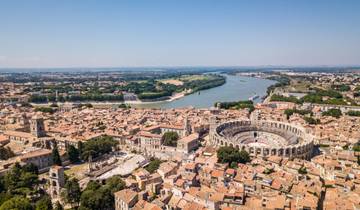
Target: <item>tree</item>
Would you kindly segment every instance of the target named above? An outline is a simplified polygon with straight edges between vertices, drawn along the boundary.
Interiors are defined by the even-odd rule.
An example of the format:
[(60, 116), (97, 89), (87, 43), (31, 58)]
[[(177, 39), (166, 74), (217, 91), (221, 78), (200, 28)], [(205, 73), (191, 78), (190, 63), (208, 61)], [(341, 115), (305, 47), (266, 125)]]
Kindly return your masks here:
[(23, 195), (27, 195), (36, 190), (35, 185), (37, 185), (39, 181), (38, 179), (38, 175), (32, 172), (30, 172), (26, 171), (23, 167), (21, 167), (19, 163), (16, 163), (12, 169), (7, 172), (4, 178), (4, 185), (7, 190), (8, 193), (13, 194)]
[(30, 172), (30, 173), (38, 175), (39, 173), (38, 168), (35, 164), (32, 163), (28, 164), (27, 164), (21, 168), (26, 172)]
[(51, 210), (53, 209), (51, 199), (49, 196), (44, 196), (44, 197), (40, 199), (40, 200), (36, 202), (35, 206), (36, 206), (35, 210)]
[(293, 115), (295, 113), (302, 115), (306, 115), (308, 114), (313, 115), (312, 111), (308, 110), (294, 109), (286, 109), (284, 112), (284, 113), (287, 117), (288, 120), (292, 114)]
[(314, 124), (319, 124), (320, 122), (320, 120), (319, 119), (315, 119), (311, 117), (304, 117), (304, 120), (309, 124), (316, 125)]
[(121, 190), (125, 188), (126, 184), (125, 183), (121, 178), (120, 176), (114, 176), (110, 177), (110, 178), (106, 180), (106, 184), (110, 189), (112, 194), (113, 193), (114, 193)]
[(0, 210), (31, 210), (33, 209), (28, 199), (18, 196), (16, 196), (12, 198), (11, 199), (6, 201), (0, 206)]
[(112, 137), (108, 136), (100, 136), (102, 137), (95, 138), (88, 141), (82, 144), (82, 147), (78, 149), (81, 151), (81, 158), (84, 160), (88, 160), (88, 159), (90, 155), (94, 158), (96, 158), (100, 156), (111, 152), (114, 147), (118, 144), (118, 141), (115, 141)]
[(61, 159), (57, 146), (54, 146), (53, 150), (52, 148), (52, 160), (54, 165), (62, 166), (62, 162)]
[(178, 133), (176, 132), (171, 131), (169, 132), (165, 132), (162, 137), (162, 141), (165, 143), (162, 143), (166, 146), (170, 146), (175, 147), (177, 146), (177, 141), (179, 138)]
[(151, 160), (150, 163), (144, 168), (150, 173), (154, 173), (159, 167), (161, 163), (161, 161), (159, 159), (155, 158)]
[(79, 141), (78, 144), (78, 150), (80, 156), (83, 152), (84, 145), (82, 141)]
[(239, 150), (233, 147), (225, 146), (224, 147), (220, 147), (217, 152), (218, 162), (221, 163), (227, 163), (231, 165), (234, 165), (233, 162), (238, 163), (246, 163), (250, 161), (250, 157), (248, 153), (244, 150), (239, 151)]
[(95, 191), (101, 187), (101, 184), (96, 181), (93, 180), (89, 181), (89, 182), (86, 187), (85, 190), (86, 191), (90, 190)]
[(81, 194), (80, 205), (80, 209), (92, 210), (93, 209), (98, 209), (100, 210), (102, 206), (101, 204), (102, 198), (102, 194), (98, 191), (90, 190), (86, 190)]
[(10, 149), (12, 148), (6, 147), (1, 147), (0, 145), (0, 160), (6, 160), (10, 158), (15, 156), (14, 152)]
[(79, 203), (81, 194), (81, 190), (77, 179), (75, 178), (74, 178), (67, 181), (64, 187), (65, 189), (64, 194), (63, 196), (66, 201), (72, 205), (74, 204), (78, 204)]
[(5, 202), (9, 200), (14, 196), (9, 193), (2, 192), (1, 194), (0, 192), (0, 206)]
[(123, 180), (118, 176), (114, 176), (108, 179), (107, 179), (104, 185), (102, 185), (95, 181), (90, 181), (81, 196), (80, 207), (80, 209), (93, 210), (109, 210), (114, 209), (114, 192), (116, 192), (125, 188), (125, 184)]
[(79, 152), (77, 148), (76, 148), (72, 145), (70, 145), (67, 149), (67, 154), (71, 163), (76, 163), (80, 161), (79, 156)]
[(5, 190), (4, 182), (2, 177), (0, 177), (0, 193), (4, 192)]

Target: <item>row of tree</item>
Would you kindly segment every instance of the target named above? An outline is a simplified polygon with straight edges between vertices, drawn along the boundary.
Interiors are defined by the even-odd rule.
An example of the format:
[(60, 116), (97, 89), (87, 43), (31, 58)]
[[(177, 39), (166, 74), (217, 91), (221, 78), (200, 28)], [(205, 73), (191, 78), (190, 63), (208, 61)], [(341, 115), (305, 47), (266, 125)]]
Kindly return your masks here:
[(247, 100), (248, 101), (244, 101), (228, 102), (219, 102), (215, 103), (215, 107), (217, 107), (223, 109), (249, 109), (250, 113), (251, 112), (255, 110), (254, 104), (253, 106), (253, 101)]
[(351, 110), (346, 113), (346, 114), (350, 116), (360, 117), (360, 111), (355, 111)]
[(340, 118), (342, 115), (342, 113), (340, 109), (336, 109), (332, 108), (334, 109), (330, 109), (328, 110), (323, 112), (322, 115), (325, 116), (331, 116), (336, 118)]
[(106, 94), (82, 94), (84, 95), (77, 94), (79, 95), (59, 96), (57, 100), (55, 95), (32, 95), (29, 100), (29, 102), (37, 103), (41, 103), (56, 102), (56, 101), (61, 102), (74, 102), (93, 101), (123, 101), (124, 99), (122, 94), (118, 95)]

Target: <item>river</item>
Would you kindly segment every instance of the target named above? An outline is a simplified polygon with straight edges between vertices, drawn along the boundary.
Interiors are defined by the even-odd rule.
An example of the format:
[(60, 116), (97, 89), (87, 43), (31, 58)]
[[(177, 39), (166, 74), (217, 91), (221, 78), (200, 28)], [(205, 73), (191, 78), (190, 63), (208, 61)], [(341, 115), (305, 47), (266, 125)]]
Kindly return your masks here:
[(174, 101), (167, 102), (165, 101), (152, 103), (132, 105), (130, 105), (134, 107), (145, 108), (176, 108), (189, 107), (191, 106), (197, 108), (208, 108), (213, 106), (215, 102), (226, 102), (242, 100), (249, 100), (247, 99), (255, 94), (261, 96), (254, 102), (260, 102), (262, 97), (266, 94), (267, 87), (271, 85), (276, 83), (276, 81), (258, 78), (230, 75), (226, 75), (226, 82), (224, 85), (206, 90), (205, 90), (191, 94)]

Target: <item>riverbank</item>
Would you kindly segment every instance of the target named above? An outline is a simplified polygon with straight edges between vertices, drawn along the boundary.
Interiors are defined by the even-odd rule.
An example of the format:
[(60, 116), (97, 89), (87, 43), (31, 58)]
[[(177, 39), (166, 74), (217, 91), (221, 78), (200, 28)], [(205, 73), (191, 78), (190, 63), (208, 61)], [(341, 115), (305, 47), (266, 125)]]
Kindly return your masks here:
[[(153, 104), (165, 102), (171, 102), (182, 98), (186, 96), (189, 91), (183, 91), (183, 92), (175, 94), (168, 99), (165, 100), (151, 101), (131, 100), (127, 101), (107, 102), (90, 101), (76, 102), (57, 102), (56, 104), (60, 106), (68, 105), (85, 104), (91, 104), (95, 106), (99, 106), (108, 105), (108, 106), (125, 104), (132, 105), (138, 105)], [(54, 103), (30, 103), (32, 106), (37, 107), (43, 107), (50, 106)]]
[(177, 100), (186, 96), (186, 93), (182, 92), (181, 93), (177, 93), (170, 97), (169, 99), (165, 100), (149, 101), (134, 100), (128, 101), (124, 101), (123, 103), (131, 105), (134, 104), (140, 105), (141, 104), (151, 104), (165, 102), (171, 102)]
[(190, 94), (173, 101), (169, 102), (161, 102), (157, 103), (145, 104), (134, 105), (134, 107), (143, 108), (181, 108), (185, 107), (204, 108), (208, 108), (213, 107), (216, 102), (228, 102), (244, 100), (248, 100), (248, 98), (253, 96), (255, 92), (260, 97), (255, 100), (255, 103), (260, 102), (262, 97), (266, 95), (267, 86), (268, 87), (276, 83), (276, 82), (271, 80), (251, 77), (237, 76), (224, 74), (226, 77), (226, 84), (213, 88)]
[[(260, 102), (262, 97), (266, 96), (266, 91), (268, 87), (276, 83), (276, 82), (272, 80), (240, 76), (226, 75), (226, 84), (212, 88), (189, 94), (183, 92), (175, 94), (166, 100), (160, 101), (142, 101), (138, 100), (134, 101), (102, 102), (84, 102), (67, 103), (58, 103), (59, 105), (72, 104), (84, 104), (89, 103), (96, 107), (114, 107), (123, 104), (127, 104), (135, 108), (163, 108), (161, 109), (190, 107), (199, 108), (210, 108), (217, 102), (227, 102), (245, 100), (252, 96), (256, 93), (260, 97), (254, 101), (255, 103)], [(50, 106), (51, 103), (47, 104), (35, 104), (35, 106)]]

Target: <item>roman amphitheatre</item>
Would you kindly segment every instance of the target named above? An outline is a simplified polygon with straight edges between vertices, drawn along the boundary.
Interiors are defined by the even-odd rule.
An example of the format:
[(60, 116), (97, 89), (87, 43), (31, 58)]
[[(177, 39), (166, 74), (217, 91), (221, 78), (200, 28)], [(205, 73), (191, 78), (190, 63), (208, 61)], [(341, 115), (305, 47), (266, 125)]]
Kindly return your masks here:
[(218, 123), (212, 118), (210, 129), (210, 139), (213, 144), (219, 147), (222, 146), (232, 146), (237, 148), (240, 150), (245, 150), (252, 156), (259, 156), (263, 157), (274, 156), (278, 156), (292, 158), (301, 158), (306, 159), (311, 158), (313, 149), (313, 138), (303, 127), (281, 122), (273, 121), (262, 121), (240, 120)]

